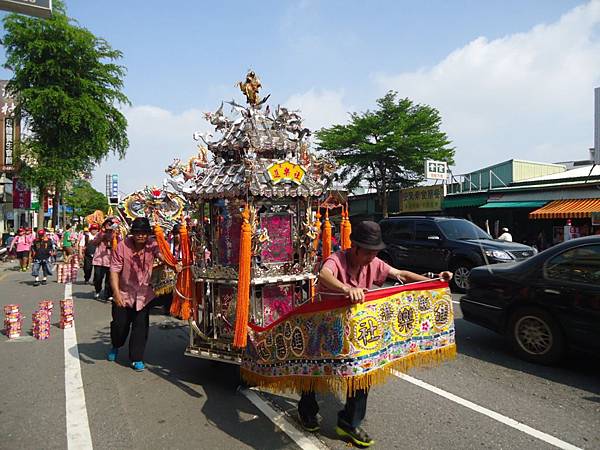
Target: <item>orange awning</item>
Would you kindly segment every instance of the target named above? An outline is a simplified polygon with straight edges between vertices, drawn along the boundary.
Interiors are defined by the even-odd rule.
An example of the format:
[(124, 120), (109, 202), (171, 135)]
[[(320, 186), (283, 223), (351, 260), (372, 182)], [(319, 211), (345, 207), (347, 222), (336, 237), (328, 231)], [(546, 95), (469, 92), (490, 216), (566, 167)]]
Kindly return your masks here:
[(591, 217), (592, 212), (600, 212), (600, 198), (598, 199), (587, 199), (559, 200), (553, 201), (545, 206), (534, 211), (529, 214), (529, 219), (549, 219), (562, 218), (566, 219), (571, 218), (587, 218)]

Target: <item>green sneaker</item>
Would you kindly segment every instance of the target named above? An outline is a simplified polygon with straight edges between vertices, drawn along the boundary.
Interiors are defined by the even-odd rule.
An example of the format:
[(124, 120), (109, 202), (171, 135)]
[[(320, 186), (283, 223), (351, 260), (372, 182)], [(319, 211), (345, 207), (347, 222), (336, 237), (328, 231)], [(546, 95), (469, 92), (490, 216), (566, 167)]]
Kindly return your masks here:
[(336, 428), (336, 432), (338, 436), (346, 440), (349, 440), (356, 445), (362, 447), (368, 447), (374, 444), (375, 442), (367, 433), (365, 430), (360, 427), (350, 428), (342, 427), (338, 424)]

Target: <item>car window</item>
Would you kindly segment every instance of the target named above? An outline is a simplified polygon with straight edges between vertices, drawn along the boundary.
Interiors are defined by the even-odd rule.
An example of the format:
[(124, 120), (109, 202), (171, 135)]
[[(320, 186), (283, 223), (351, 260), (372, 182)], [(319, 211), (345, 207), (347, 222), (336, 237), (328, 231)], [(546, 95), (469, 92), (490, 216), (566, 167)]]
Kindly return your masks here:
[(430, 222), (416, 222), (415, 240), (428, 240), (428, 236), (437, 236), (441, 237), (439, 231), (437, 227), (434, 223)]
[(414, 221), (410, 220), (400, 220), (396, 221), (392, 221), (384, 223), (382, 227), (382, 233), (384, 241), (411, 240), (414, 238)]
[(466, 220), (454, 219), (456, 220), (445, 220), (439, 222), (439, 226), (448, 239), (458, 240), (477, 239), (483, 239), (492, 240), (491, 236), (474, 224)]
[(545, 266), (545, 273), (547, 278), (573, 282), (600, 285), (600, 245), (588, 245), (570, 249), (554, 257), (547, 262)]

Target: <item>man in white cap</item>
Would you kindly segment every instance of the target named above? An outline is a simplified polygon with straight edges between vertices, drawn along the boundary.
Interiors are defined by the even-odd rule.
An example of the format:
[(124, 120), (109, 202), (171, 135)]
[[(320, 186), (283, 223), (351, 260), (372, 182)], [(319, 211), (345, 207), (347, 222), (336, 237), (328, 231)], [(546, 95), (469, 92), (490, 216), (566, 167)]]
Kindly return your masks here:
[(512, 236), (509, 232), (509, 230), (507, 227), (503, 227), (502, 230), (503, 233), (498, 237), (498, 240), (506, 241), (508, 242), (512, 242), (513, 240)]

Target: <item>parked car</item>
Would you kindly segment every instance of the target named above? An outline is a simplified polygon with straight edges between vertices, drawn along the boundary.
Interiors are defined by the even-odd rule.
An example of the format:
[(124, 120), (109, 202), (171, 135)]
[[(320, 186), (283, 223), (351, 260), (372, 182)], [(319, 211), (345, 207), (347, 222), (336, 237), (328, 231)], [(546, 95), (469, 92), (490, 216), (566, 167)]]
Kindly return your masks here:
[(518, 355), (527, 360), (538, 363), (549, 364), (558, 361), (569, 347), (576, 348), (600, 354), (600, 236), (591, 236), (568, 241), (546, 250), (523, 262), (474, 268), (471, 272), (469, 291), (459, 300), (464, 319), (505, 335)]
[(454, 274), (452, 283), (454, 291), (465, 292), (468, 287), (468, 278), (471, 268), (482, 265), (524, 260), (538, 252), (533, 248), (522, 244), (495, 240), (483, 230), (468, 220), (458, 218), (419, 216), (404, 216), (384, 219), (380, 223), (383, 239), (387, 246), (378, 256), (395, 267), (420, 272), (451, 270)]

